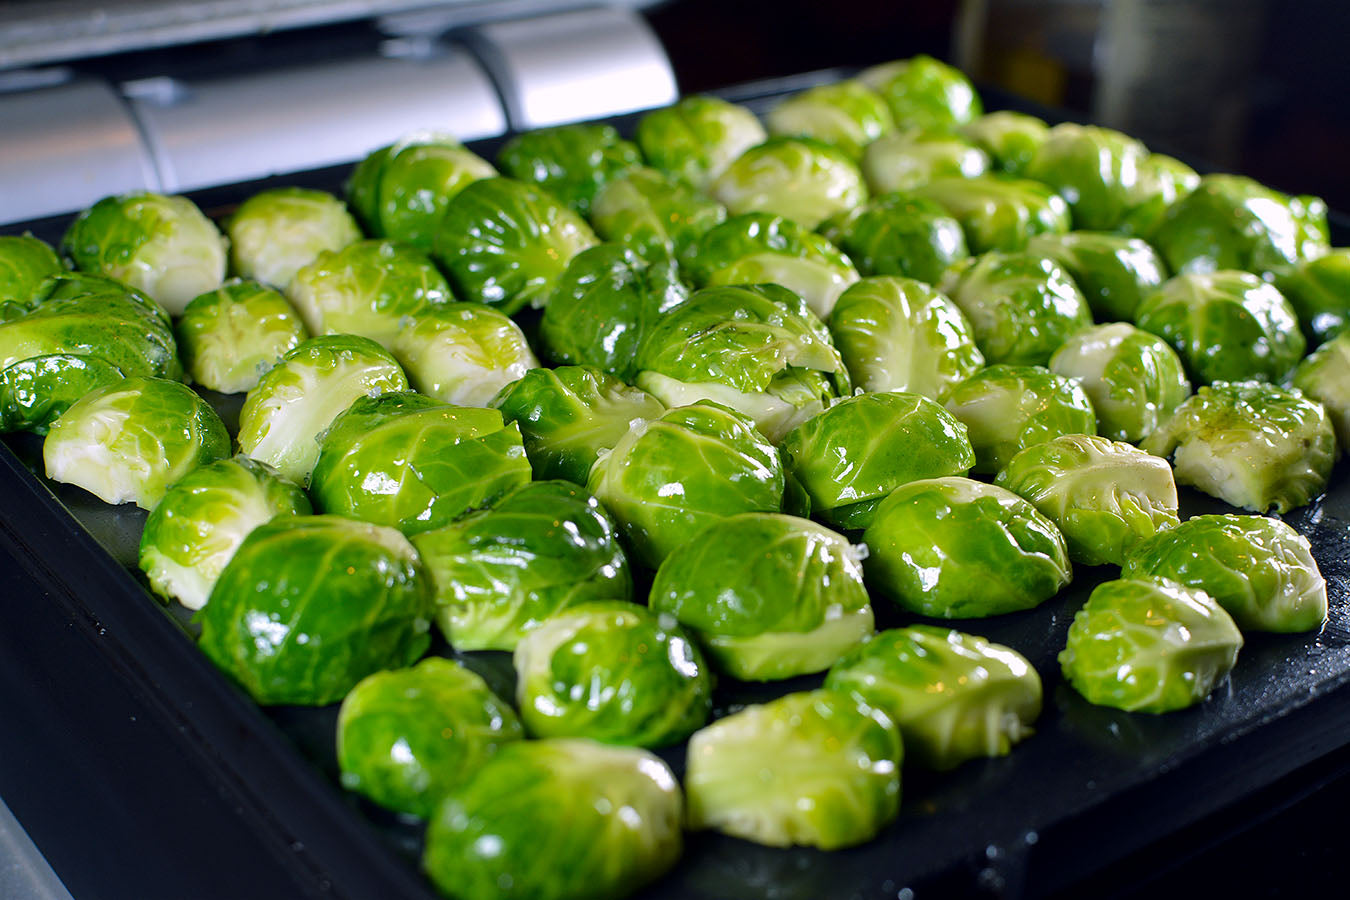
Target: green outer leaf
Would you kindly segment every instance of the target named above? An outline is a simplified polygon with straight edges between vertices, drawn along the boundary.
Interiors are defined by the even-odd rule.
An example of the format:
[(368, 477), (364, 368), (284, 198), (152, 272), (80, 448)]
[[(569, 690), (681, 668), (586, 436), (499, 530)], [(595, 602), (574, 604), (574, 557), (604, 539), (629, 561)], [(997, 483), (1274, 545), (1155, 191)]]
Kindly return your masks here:
[(1301, 261), (1292, 273), (1278, 280), (1279, 288), (1295, 311), (1310, 346), (1315, 346), (1329, 340), (1345, 330), (1350, 320), (1350, 248), (1337, 248), (1317, 258)]
[(0, 370), (0, 432), (29, 431), (41, 435), (46, 435), (52, 422), (83, 396), (95, 389), (114, 384), (126, 377), (120, 369), (100, 358), (65, 354), (49, 354), (18, 361)]
[(1123, 222), (1138, 194), (1139, 169), (1149, 154), (1142, 143), (1118, 131), (1097, 126), (1084, 126), (1073, 123), (1062, 123), (1053, 127), (1025, 169), (1024, 176), (1048, 184), (1062, 195), (1070, 207), (1075, 229), (1105, 231), (1118, 228)]
[(856, 159), (862, 155), (864, 148), (895, 128), (890, 109), (882, 97), (860, 81), (849, 79), (820, 85), (794, 94), (777, 103), (768, 113), (766, 121), (770, 133), (776, 136), (812, 138), (834, 146)]
[(679, 258), (706, 231), (724, 221), (727, 215), (725, 207), (674, 176), (640, 165), (609, 181), (597, 193), (589, 216), (597, 234), (605, 241), (617, 242), (649, 262)]
[(345, 187), (348, 204), (367, 236), (379, 237), (382, 229), (380, 222), (380, 184), (384, 168), (395, 145), (389, 145), (373, 151), (356, 165)]
[(876, 195), (913, 189), (938, 177), (957, 177), (968, 178), (983, 175), (989, 170), (990, 160), (986, 153), (969, 140), (957, 134), (944, 131), (919, 131), (907, 130), (884, 136), (869, 145), (862, 157), (861, 166), (870, 191)]
[(672, 105), (646, 113), (638, 122), (636, 139), (648, 164), (686, 181), (699, 190), (707, 190), (718, 176), (745, 151), (767, 139), (767, 132), (749, 109), (712, 96), (689, 96)]
[(362, 234), (355, 220), (340, 200), (327, 192), (296, 187), (283, 187), (260, 192), (245, 200), (227, 220), (225, 228), (230, 244), (230, 258), (233, 274), (284, 289), (299, 269), (313, 262), (322, 252), (339, 250), (361, 239)]
[(1167, 277), (1165, 265), (1152, 247), (1143, 240), (1110, 233), (1076, 231), (1063, 234), (1033, 236), (1028, 242), (1027, 253), (1052, 259), (1064, 268), (1084, 295), (1095, 318), (1108, 322), (1132, 320), (1144, 297), (1161, 286)]
[(497, 172), (490, 163), (464, 148), (457, 140), (439, 135), (413, 137), (394, 144), (381, 166), (378, 189), (378, 234), (409, 245), (427, 253), (431, 252), (435, 237), (450, 202), (459, 191), (476, 180), (495, 176)]
[(1190, 167), (1172, 157), (1157, 153), (1149, 153), (1138, 165), (1138, 176), (1131, 199), (1132, 207), (1121, 224), (1120, 231), (1150, 239), (1172, 206), (1200, 185), (1201, 176)]
[(208, 389), (228, 393), (248, 391), (289, 351), (311, 336), (294, 307), (276, 290), (257, 282), (231, 280), (216, 290), (199, 296), (189, 303), (175, 328), (183, 363), (193, 381)]
[(475, 303), (451, 303), (432, 307), (417, 316), (393, 341), (393, 352), (405, 369), (414, 388), (425, 395), (455, 406), (488, 406), (499, 391), (539, 364), (520, 326), (501, 311)]
[(734, 215), (752, 212), (763, 212), (791, 218), (806, 229), (814, 229), (831, 216), (848, 210), (866, 201), (869, 196), (861, 172), (847, 154), (827, 144), (808, 139), (794, 138), (772, 138), (742, 153), (711, 185), (710, 192)]
[(63, 271), (63, 266), (55, 250), (45, 242), (29, 234), (0, 236), (0, 309), (11, 304), (26, 308), (37, 289), (46, 278)]
[(523, 132), (508, 140), (497, 155), (497, 163), (503, 174), (537, 186), (547, 191), (578, 214), (588, 217), (597, 192), (607, 183), (642, 164), (642, 157), (637, 145), (621, 138), (613, 126), (597, 124), (567, 124)]
[(1350, 447), (1350, 334), (1342, 333), (1320, 347), (1306, 358), (1296, 367), (1291, 380), (1292, 386), (1311, 398), (1323, 404), (1334, 426), (1338, 445), (1342, 448)]
[(1015, 111), (1000, 110), (987, 113), (963, 125), (959, 132), (974, 141), (991, 157), (995, 168), (1010, 175), (1021, 176), (1036, 151), (1048, 136), (1049, 128), (1043, 119)]
[(898, 128), (944, 129), (967, 123), (982, 113), (982, 103), (969, 79), (959, 70), (927, 55), (921, 54), (910, 58), (877, 65), (863, 71), (858, 79), (884, 96), (891, 109)]
[(969, 255), (960, 223), (936, 203), (906, 194), (887, 194), (873, 199), (824, 223), (821, 229), (823, 235), (843, 250), (864, 276), (904, 276), (935, 285), (949, 266)]
[(922, 199), (933, 201), (961, 223), (971, 253), (979, 254), (994, 250), (1013, 252), (1025, 249), (1028, 239), (1036, 234), (1069, 232), (1070, 216), (1067, 204), (1059, 194), (1040, 182), (1001, 176), (985, 175), (971, 178), (942, 177), (915, 188), (912, 193)]

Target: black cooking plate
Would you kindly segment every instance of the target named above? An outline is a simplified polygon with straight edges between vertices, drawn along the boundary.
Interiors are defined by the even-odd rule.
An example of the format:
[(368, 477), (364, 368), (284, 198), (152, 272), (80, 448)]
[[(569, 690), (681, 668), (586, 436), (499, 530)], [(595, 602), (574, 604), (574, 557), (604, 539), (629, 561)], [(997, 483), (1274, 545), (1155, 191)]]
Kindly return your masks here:
[[(0, 547), (15, 563), (0, 569), (0, 595), (9, 620), (0, 633), (0, 796), (4, 796), (78, 896), (123, 896), (83, 882), (78, 871), (122, 873), (136, 884), (137, 852), (153, 859), (164, 885), (187, 884), (193, 897), (239, 897), (240, 885), (251, 885), (251, 897), (436, 898), (417, 870), (421, 830), (340, 789), (333, 748), (337, 707), (261, 709), (219, 674), (182, 629), (187, 616), (159, 605), (144, 589), (134, 563), (144, 512), (108, 506), (79, 489), (42, 478), (40, 439), (13, 435), (0, 444)], [(712, 834), (691, 834), (680, 865), (639, 897), (690, 900), (832, 900), (966, 895), (1039, 896), (1071, 889), (1094, 872), (1240, 800), (1350, 742), (1350, 473), (1341, 465), (1325, 498), (1285, 518), (1309, 539), (1329, 587), (1330, 621), (1319, 635), (1249, 635), (1233, 674), (1196, 708), (1161, 716), (1133, 715), (1088, 704), (1065, 684), (1055, 661), (1074, 613), (1097, 583), (1115, 576), (1117, 569), (1076, 567), (1073, 586), (1035, 610), (956, 625), (1016, 648), (1035, 665), (1045, 685), (1045, 708), (1033, 736), (1006, 758), (971, 762), (941, 775), (906, 768), (901, 816), (876, 839), (858, 848), (830, 853), (773, 849)], [(213, 214), (276, 182), (340, 190), (344, 167), (193, 194)], [(715, 713), (820, 684), (818, 676), (768, 686), (722, 681)], [(761, 110), (781, 95), (839, 75), (816, 73), (727, 92), (726, 96)], [(513, 696), (510, 658), (502, 652), (458, 655), (505, 696)], [(1182, 517), (1232, 509), (1192, 491), (1182, 490)], [(11, 227), (57, 241), (67, 217)], [(876, 607), (880, 628), (909, 622), (884, 601)], [(119, 841), (101, 818), (126, 808)], [(213, 397), (232, 423), (239, 399)], [(986, 91), (990, 108), (1026, 106)], [(680, 775), (683, 747), (661, 753)], [(187, 824), (189, 832), (153, 825), (158, 816)], [(470, 146), (491, 159), (501, 140)], [(612, 121), (630, 131), (632, 116)]]

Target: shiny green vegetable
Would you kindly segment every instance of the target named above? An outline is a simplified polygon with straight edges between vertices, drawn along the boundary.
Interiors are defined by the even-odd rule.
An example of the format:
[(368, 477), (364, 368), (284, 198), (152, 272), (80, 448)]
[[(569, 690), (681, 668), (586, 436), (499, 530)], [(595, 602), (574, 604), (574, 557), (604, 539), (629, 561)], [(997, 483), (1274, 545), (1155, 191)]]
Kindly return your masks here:
[(63, 266), (59, 257), (49, 244), (29, 234), (19, 236), (11, 235), (0, 236), (0, 322), (20, 314), (28, 309), (32, 297), (45, 279), (63, 271)]
[(590, 213), (590, 220), (597, 234), (604, 240), (618, 243), (649, 262), (678, 258), (705, 232), (725, 220), (727, 213), (721, 204), (673, 176), (656, 169), (638, 166), (630, 169), (605, 183), (596, 194)]
[(776, 136), (811, 138), (833, 145), (855, 159), (874, 141), (893, 130), (894, 123), (890, 110), (882, 97), (860, 81), (847, 79), (814, 87), (789, 96), (770, 109), (766, 118), (769, 132)]
[(589, 217), (596, 194), (610, 181), (621, 176), (643, 162), (637, 145), (621, 138), (613, 126), (593, 124), (567, 124), (524, 132), (508, 140), (497, 155), (497, 164), (503, 174), (544, 189), (578, 214)]
[(955, 133), (907, 130), (884, 136), (869, 145), (862, 156), (861, 167), (869, 188), (875, 195), (910, 190), (940, 177), (956, 177), (969, 178), (983, 175), (990, 169), (990, 160), (986, 153), (971, 141)]
[(198, 297), (188, 304), (177, 324), (176, 331), (183, 364), (193, 381), (208, 389), (228, 393), (248, 391), (288, 352), (311, 336), (295, 308), (276, 290), (258, 282), (231, 280), (219, 288)]
[(780, 137), (771, 139), (747, 150), (726, 168), (708, 189), (734, 215), (752, 212), (764, 212), (792, 219), (805, 228), (814, 229), (831, 216), (848, 210), (866, 201), (868, 194), (863, 177), (854, 161), (845, 153), (829, 145), (810, 139)]
[(122, 370), (99, 357), (59, 353), (38, 356), (14, 362), (0, 370), (0, 432), (29, 431), (41, 435), (46, 434), (52, 422), (84, 395), (96, 389), (114, 384), (125, 377)]
[(918, 55), (911, 58), (877, 65), (863, 71), (858, 79), (880, 93), (889, 104), (898, 128), (947, 129), (969, 122), (982, 113), (982, 103), (969, 79), (960, 71), (927, 55)]
[(960, 133), (972, 140), (988, 154), (996, 170), (1015, 176), (1021, 176), (1037, 151), (1049, 135), (1049, 126), (1041, 119), (1027, 114), (1011, 111), (1001, 110), (987, 113), (972, 120), (961, 127)]
[(1120, 226), (1122, 232), (1150, 239), (1171, 207), (1200, 185), (1201, 176), (1190, 167), (1172, 157), (1157, 153), (1151, 153), (1138, 163), (1138, 175), (1130, 201), (1131, 207)]
[(961, 225), (936, 203), (904, 194), (887, 194), (873, 199), (845, 213), (835, 216), (822, 225), (821, 233), (845, 252), (863, 276), (889, 275), (909, 277), (931, 284), (937, 283), (948, 266), (969, 255)]
[(1004, 467), (1018, 451), (1062, 435), (1096, 433), (1096, 419), (1092, 404), (1082, 386), (1074, 381), (1040, 367), (996, 365), (981, 370), (951, 390), (944, 405), (965, 425), (976, 456), (975, 472), (993, 473)]
[(1046, 139), (1032, 157), (1023, 173), (1024, 177), (1047, 183), (1064, 197), (1070, 208), (1075, 229), (1108, 231), (1118, 228), (1130, 211), (1138, 191), (1139, 168), (1149, 153), (1142, 143), (1118, 131), (1097, 126), (1084, 126), (1072, 123), (1061, 123), (1051, 128)]
[(1278, 281), (1278, 286), (1296, 313), (1310, 345), (1314, 346), (1329, 340), (1345, 330), (1350, 319), (1350, 248), (1332, 249), (1322, 256), (1300, 262), (1292, 273)]
[(1292, 386), (1324, 406), (1334, 426), (1338, 445), (1342, 448), (1350, 447), (1350, 334), (1341, 333), (1320, 347), (1301, 362), (1296, 368), (1291, 379)]
[(403, 366), (414, 389), (445, 403), (461, 406), (488, 406), (499, 391), (539, 364), (520, 326), (499, 310), (473, 303), (451, 303), (431, 307), (415, 317), (392, 341), (393, 352)]
[(1166, 268), (1157, 253), (1144, 240), (1110, 233), (1076, 231), (1065, 234), (1041, 235), (1030, 238), (1027, 253), (1052, 259), (1065, 269), (1087, 300), (1093, 314), (1100, 321), (1132, 321), (1143, 298), (1160, 287), (1167, 278)]
[(994, 175), (984, 175), (970, 178), (940, 177), (914, 188), (912, 193), (921, 198), (935, 202), (961, 223), (970, 251), (977, 254), (993, 250), (1013, 252), (1025, 249), (1028, 239), (1037, 234), (1069, 232), (1070, 228), (1069, 208), (1062, 197), (1041, 182)]
[(230, 244), (230, 262), (234, 274), (242, 278), (265, 283), (279, 289), (285, 289), (297, 272), (326, 251), (337, 251), (361, 239), (362, 234), (355, 220), (340, 200), (327, 192), (295, 187), (265, 190), (246, 199), (224, 224)]
[(636, 131), (636, 139), (648, 164), (686, 181), (698, 190), (706, 190), (743, 152), (767, 140), (767, 133), (754, 114), (746, 108), (712, 96), (690, 96), (673, 105), (649, 112), (640, 119)]

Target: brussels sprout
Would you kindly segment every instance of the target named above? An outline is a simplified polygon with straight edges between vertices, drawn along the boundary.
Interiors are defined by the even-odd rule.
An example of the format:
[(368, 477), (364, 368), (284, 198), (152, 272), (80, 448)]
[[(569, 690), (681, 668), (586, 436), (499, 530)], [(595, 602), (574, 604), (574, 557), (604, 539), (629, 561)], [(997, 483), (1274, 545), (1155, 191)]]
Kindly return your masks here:
[(977, 345), (990, 364), (1045, 365), (1055, 350), (1073, 333), (1092, 324), (1088, 303), (1068, 273), (1052, 259), (1028, 253), (1003, 253), (994, 251), (954, 264), (938, 287), (954, 301), (970, 321)]
[(705, 400), (689, 406), (672, 409), (653, 420), (636, 422), (608, 454), (602, 455), (590, 471), (587, 487), (615, 518), (637, 558), (652, 568), (714, 520), (744, 512), (777, 512), (781, 507), (786, 486), (779, 452), (756, 430), (750, 420), (728, 408)]
[(637, 374), (636, 353), (655, 322), (688, 297), (688, 289), (680, 282), (674, 266), (664, 260), (649, 264), (627, 249), (613, 244), (603, 244), (578, 253), (567, 267), (543, 312), (539, 333), (547, 354), (558, 363), (589, 365), (630, 382)]
[(76, 300), (96, 296), (110, 296), (116, 301), (128, 304), (135, 309), (136, 315), (158, 323), (166, 328), (172, 329), (172, 317), (146, 293), (114, 278), (89, 272), (69, 271), (53, 275), (44, 280), (30, 299), (29, 308), (33, 310), (54, 301)]
[(689, 740), (685, 780), (690, 828), (711, 828), (736, 837), (771, 846), (808, 845), (830, 850), (866, 842), (898, 814), (902, 744), (897, 729), (885, 714), (840, 691), (819, 690), (806, 693), (792, 693), (761, 705), (749, 706), (702, 729)]
[(1178, 523), (1178, 497), (1171, 467), (1165, 461), (1127, 444), (1089, 435), (1065, 435), (1021, 450), (998, 474), (995, 484), (1021, 495), (1057, 525), (1065, 537), (1071, 559), (1087, 565), (1120, 564), (1136, 543)]
[(201, 465), (173, 483), (147, 518), (139, 546), (139, 565), (157, 595), (176, 600), (192, 611), (203, 607), (217, 579), (241, 543), (254, 528), (279, 516), (308, 515), (313, 511), (309, 499), (298, 486), (279, 477), (273, 468), (240, 455)]
[(230, 438), (217, 413), (199, 396), (181, 383), (155, 377), (135, 376), (87, 392), (51, 424), (42, 448), (46, 474), (54, 481), (75, 484), (113, 505), (129, 502), (148, 510), (155, 506), (171, 485), (196, 467), (229, 456)]
[(143, 192), (107, 197), (80, 213), (65, 233), (60, 247), (79, 270), (110, 276), (146, 293), (170, 313), (178, 316), (192, 298), (219, 286), (224, 281), (228, 241), (188, 198)]
[(808, 229), (814, 229), (830, 216), (846, 211), (866, 201), (868, 194), (861, 172), (847, 154), (827, 144), (803, 138), (773, 138), (744, 152), (711, 184), (710, 191), (734, 215), (750, 212), (765, 212), (790, 218)]
[(857, 80), (844, 80), (820, 85), (792, 95), (776, 104), (769, 112), (766, 119), (769, 132), (776, 136), (811, 138), (833, 145), (855, 159), (859, 158), (867, 146), (895, 128), (889, 107), (881, 96)]
[(955, 386), (984, 366), (984, 357), (977, 348), (969, 324), (957, 306), (927, 284), (907, 278), (876, 277), (864, 279), (843, 292), (827, 323), (847, 368), (856, 384), (865, 391), (908, 391), (941, 400)]
[(1253, 272), (1268, 279), (1290, 273), (1300, 261), (1321, 255), (1329, 249), (1325, 203), (1314, 197), (1292, 197), (1275, 192), (1244, 176), (1206, 174), (1195, 189), (1171, 206), (1150, 239), (1174, 272), (1203, 274), (1232, 269)]
[(1316, 345), (1329, 340), (1345, 330), (1350, 319), (1350, 248), (1333, 249), (1324, 256), (1300, 262), (1292, 273), (1278, 281), (1279, 288), (1294, 309), (1310, 344)]
[(1065, 678), (1091, 703), (1136, 712), (1162, 713), (1190, 706), (1204, 699), (1233, 666), (1244, 639), (1230, 616), (1206, 592), (1163, 581), (1147, 580), (1120, 580), (1100, 584), (1075, 616), (1059, 659)]
[(29, 309), (31, 299), (44, 280), (63, 271), (61, 260), (53, 249), (45, 242), (28, 234), (20, 236), (0, 236), (0, 322), (24, 313)]
[(1024, 250), (1030, 237), (1039, 234), (1069, 232), (1070, 214), (1064, 199), (1047, 186), (1039, 182), (1002, 176), (984, 175), (971, 178), (941, 177), (916, 187), (913, 193), (920, 198), (935, 202), (961, 223), (971, 253), (978, 254), (993, 250), (1018, 251)]
[(408, 666), (424, 654), (430, 643), (431, 591), (413, 547), (397, 530), (329, 515), (284, 516), (257, 527), (245, 539), (221, 573), (205, 606), (194, 617), (202, 625), (199, 645), (208, 657), (261, 704), (324, 705), (341, 700), (361, 679), (380, 670)]
[(1180, 358), (1164, 341), (1127, 323), (1116, 322), (1080, 330), (1070, 336), (1051, 358), (1049, 368), (1057, 374), (1076, 381), (1088, 395), (1097, 417), (1099, 433), (1108, 438), (1137, 443), (1158, 428), (1192, 392)]
[(965, 425), (976, 456), (975, 472), (994, 473), (1005, 466), (1021, 450), (1066, 434), (1096, 434), (1096, 416), (1087, 394), (1079, 383), (1041, 367), (996, 365), (981, 370), (951, 390), (944, 405)]
[(509, 315), (528, 305), (543, 306), (572, 258), (581, 251), (599, 242), (585, 221), (546, 192), (507, 178), (485, 178), (469, 185), (451, 200), (436, 236), (433, 254), (461, 298), (496, 306)]
[(514, 667), (517, 673), (517, 702), (527, 729), (534, 737), (583, 737), (610, 743), (656, 748), (683, 740), (705, 723), (711, 711), (711, 678), (698, 648), (669, 617), (660, 617), (633, 602), (609, 601), (572, 606), (554, 615), (521, 639), (514, 652)]
[(288, 352), (310, 336), (298, 313), (284, 297), (274, 289), (257, 282), (232, 280), (215, 290), (199, 296), (189, 303), (177, 324), (176, 331), (183, 362), (192, 380), (208, 389), (225, 393), (247, 392)]
[(1118, 131), (1096, 126), (1062, 123), (1053, 127), (1026, 167), (1023, 176), (1050, 185), (1064, 197), (1070, 207), (1075, 229), (1107, 231), (1119, 227), (1129, 210), (1137, 190), (1138, 170), (1148, 152), (1142, 143)]
[(907, 611), (938, 618), (966, 618), (996, 615), (1036, 607), (1070, 581), (1071, 569), (1064, 538), (1054, 524), (1027, 501), (1005, 489), (960, 477), (946, 477), (912, 482), (897, 489), (878, 506), (863, 539), (869, 550), (865, 563), (868, 583)]
[(340, 200), (326, 192), (295, 187), (261, 191), (243, 202), (226, 222), (225, 229), (230, 241), (231, 266), (236, 275), (284, 289), (299, 270), (310, 264), (324, 251), (337, 251), (361, 239), (362, 235), (357, 223)]
[(991, 165), (988, 156), (970, 141), (956, 134), (945, 132), (903, 131), (880, 138), (868, 146), (860, 164), (869, 188), (876, 195), (912, 189), (940, 177), (956, 177), (969, 178), (985, 174)]
[(238, 446), (242, 453), (276, 467), (284, 477), (306, 485), (319, 453), (318, 438), (331, 422), (357, 398), (386, 391), (405, 391), (409, 387), (405, 374), (392, 356), (373, 340), (350, 335), (333, 335), (308, 339), (286, 353), (279, 364), (266, 373), (246, 397), (239, 416)]
[(1151, 246), (1141, 239), (1108, 233), (1075, 231), (1063, 234), (1033, 236), (1028, 242), (1027, 253), (1051, 259), (1064, 268), (1084, 295), (1094, 316), (1103, 321), (1132, 321), (1143, 298), (1160, 287), (1167, 278), (1165, 266)]
[(846, 655), (828, 672), (825, 688), (848, 693), (889, 716), (900, 731), (907, 757), (930, 769), (948, 770), (971, 758), (1006, 756), (1013, 745), (1029, 737), (1042, 706), (1042, 685), (1036, 670), (1017, 651), (973, 635), (934, 626), (918, 625), (883, 632)]
[(822, 234), (845, 252), (864, 276), (893, 275), (908, 277), (933, 284), (951, 264), (969, 255), (961, 225), (934, 202), (902, 194), (891, 194), (879, 197), (827, 221), (822, 227)]
[(649, 112), (638, 121), (636, 139), (648, 164), (685, 180), (699, 190), (706, 190), (742, 153), (766, 140), (768, 134), (753, 113), (747, 108), (711, 96), (690, 96), (671, 106)]
[(841, 401), (787, 433), (780, 445), (787, 469), (809, 494), (812, 511), (831, 525), (843, 529), (863, 529), (870, 523), (875, 506), (897, 487), (914, 480), (966, 473), (976, 462), (964, 425), (934, 401), (915, 393), (885, 392), (861, 394)]
[(927, 55), (918, 55), (911, 58), (877, 65), (863, 71), (858, 78), (884, 97), (891, 109), (898, 127), (942, 130), (969, 122), (982, 113), (982, 103), (969, 79), (958, 70)]
[(714, 521), (667, 556), (656, 573), (649, 598), (651, 610), (672, 615), (695, 635), (719, 668), (742, 680), (769, 681), (822, 671), (871, 634), (875, 623), (857, 553), (843, 536), (810, 521), (782, 514), (746, 513)]
[(682, 260), (682, 267), (697, 286), (778, 284), (798, 294), (818, 316), (827, 317), (840, 294), (860, 278), (849, 258), (827, 240), (789, 219), (764, 213), (748, 213), (733, 217), (708, 231)]
[(361, 680), (343, 700), (337, 721), (336, 749), (343, 787), (364, 795), (384, 807), (426, 819), (432, 816), (446, 793), (470, 780), (499, 747), (524, 737), (520, 721), (511, 706), (496, 696), (479, 675), (452, 661), (433, 657), (405, 669), (377, 672)]
[(1170, 208), (1181, 198), (1193, 191), (1200, 184), (1200, 175), (1190, 167), (1172, 157), (1157, 153), (1151, 153), (1138, 163), (1138, 175), (1130, 200), (1131, 208), (1120, 225), (1120, 231), (1148, 238), (1153, 234)]
[(521, 638), (549, 617), (572, 606), (596, 600), (630, 601), (632, 582), (628, 561), (618, 543), (614, 526), (595, 498), (570, 483), (543, 480), (518, 487), (490, 508), (469, 514), (450, 525), (412, 537), (435, 584), (438, 626), (457, 650), (514, 649)]
[(822, 410), (829, 399), (849, 394), (848, 374), (828, 331), (800, 297), (779, 285), (710, 287), (696, 292), (657, 321), (639, 350), (637, 384), (671, 407), (708, 398), (751, 416), (760, 430), (774, 441), (800, 422)]
[(390, 158), (393, 145), (388, 145), (374, 150), (356, 164), (345, 187), (346, 198), (349, 208), (366, 234), (372, 236), (379, 236), (382, 231), (380, 220), (380, 184), (384, 168)]
[(1334, 426), (1338, 444), (1341, 448), (1350, 447), (1350, 334), (1341, 333), (1305, 358), (1296, 368), (1292, 377), (1292, 386), (1300, 390), (1309, 397), (1323, 404)]
[(725, 207), (669, 174), (647, 167), (636, 167), (607, 182), (597, 193), (591, 208), (590, 219), (597, 234), (605, 240), (619, 243), (642, 258), (652, 262), (678, 258), (705, 232), (725, 220), (727, 213)]
[(359, 398), (336, 418), (319, 439), (319, 454), (312, 473), (311, 490), (321, 510), (392, 527), (410, 535), (440, 527), (470, 511), (485, 506), (512, 489), (530, 481), (530, 468), (517, 426), (506, 424), (497, 410), (474, 407), (452, 407), (418, 394), (398, 392)]
[(961, 126), (960, 133), (972, 140), (988, 154), (996, 170), (1015, 176), (1021, 176), (1037, 151), (1049, 136), (1049, 128), (1043, 119), (1023, 113), (1002, 110), (984, 114)]
[(1331, 421), (1322, 405), (1297, 392), (1254, 381), (1237, 383), (1221, 382), (1202, 388), (1179, 407), (1174, 415), (1141, 443), (1143, 450), (1165, 458), (1173, 455), (1176, 480), (1235, 506), (1262, 513), (1272, 508), (1281, 514), (1309, 502), (1325, 490), (1338, 450)]
[(584, 486), (591, 468), (598, 457), (614, 447), (639, 421), (658, 418), (666, 409), (655, 397), (588, 366), (565, 366), (554, 369), (536, 368), (502, 391), (493, 402), (507, 421), (519, 425), (534, 474), (541, 479), (559, 478)]
[(452, 790), (428, 825), (422, 866), (439, 889), (459, 900), (566, 900), (583, 897), (599, 900), (620, 900), (672, 867), (681, 853), (683, 801), (675, 774), (656, 756), (635, 748), (612, 747), (576, 739), (513, 742), (500, 749), (469, 781)]
[(1176, 350), (1194, 379), (1204, 383), (1237, 380), (1281, 381), (1302, 357), (1306, 346), (1293, 309), (1278, 289), (1250, 273), (1227, 270), (1205, 274), (1180, 274), (1146, 297), (1136, 311), (1135, 322), (1140, 328), (1164, 339)]
[(29, 431), (44, 436), (53, 422), (73, 404), (90, 391), (117, 383), (126, 377), (122, 370), (98, 357), (88, 357), (70, 354), (50, 354), (17, 361), (0, 370), (0, 432)]
[(503, 174), (523, 182), (532, 183), (547, 191), (578, 214), (588, 217), (596, 194), (604, 185), (642, 163), (642, 158), (637, 145), (621, 138), (613, 126), (596, 124), (567, 124), (524, 132), (508, 140), (497, 155), (497, 164)]
[(428, 307), (393, 339), (393, 351), (403, 366), (413, 387), (421, 393), (446, 403), (461, 406), (488, 406), (499, 391), (539, 364), (519, 326), (499, 310), (473, 303), (455, 303)]

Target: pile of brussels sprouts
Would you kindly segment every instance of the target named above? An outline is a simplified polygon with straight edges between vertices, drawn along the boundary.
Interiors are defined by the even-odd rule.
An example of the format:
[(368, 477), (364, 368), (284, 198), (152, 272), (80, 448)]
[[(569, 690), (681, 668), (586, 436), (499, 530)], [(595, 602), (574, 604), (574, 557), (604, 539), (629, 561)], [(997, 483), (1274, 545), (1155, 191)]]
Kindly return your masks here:
[[(186, 199), (144, 193), (106, 198), (76, 218), (57, 251), (31, 236), (0, 238), (0, 428), (41, 433), (48, 476), (148, 510), (139, 563), (154, 593), (194, 610), (202, 652), (261, 704), (341, 705), (336, 738), (343, 785), (396, 812), (428, 820), (423, 868), (453, 898), (623, 896), (675, 864), (684, 828), (711, 829), (765, 844), (839, 848), (867, 841), (898, 814), (902, 764), (940, 770), (1004, 753), (1031, 734), (1042, 703), (1041, 675), (1018, 651), (936, 623), (1018, 613), (1052, 600), (1073, 578), (1073, 565), (1121, 567), (1075, 614), (1060, 661), (1065, 679), (1091, 703), (1160, 714), (1201, 702), (1234, 665), (1245, 631), (1315, 631), (1327, 616), (1326, 588), (1305, 539), (1275, 517), (1321, 495), (1350, 426), (1350, 251), (1329, 248), (1325, 206), (1230, 175), (1200, 175), (1119, 132), (982, 109), (967, 79), (923, 56), (787, 97), (765, 119), (723, 100), (696, 96), (643, 116), (631, 141), (604, 125), (568, 125), (514, 136), (490, 163), (443, 134), (420, 134), (374, 152), (354, 169), (346, 199), (306, 189), (266, 190), (216, 225)], [(766, 682), (825, 672), (822, 686), (710, 719), (716, 677)], [(513, 653), (515, 696), (503, 697), (443, 649)], [(1257, 514), (1178, 518), (1178, 482)], [(246, 393), (233, 436), (206, 396)], [(683, 785), (652, 750), (688, 742)], [(890, 604), (914, 624), (876, 632), (874, 604)]]

